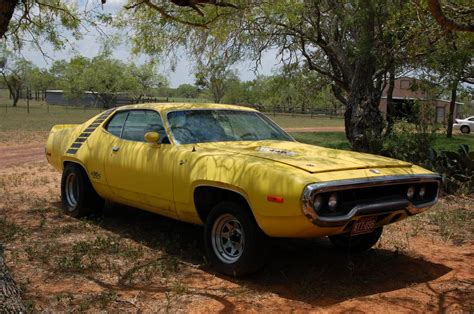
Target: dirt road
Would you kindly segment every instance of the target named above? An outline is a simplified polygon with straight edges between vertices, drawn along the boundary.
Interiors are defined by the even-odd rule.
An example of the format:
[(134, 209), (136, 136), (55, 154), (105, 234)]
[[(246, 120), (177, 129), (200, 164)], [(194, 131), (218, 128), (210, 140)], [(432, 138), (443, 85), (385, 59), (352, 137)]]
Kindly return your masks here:
[(0, 169), (2, 169), (17, 165), (24, 164), (24, 163), (41, 161), (45, 160), (44, 144), (31, 143), (33, 144), (19, 145), (0, 145)]

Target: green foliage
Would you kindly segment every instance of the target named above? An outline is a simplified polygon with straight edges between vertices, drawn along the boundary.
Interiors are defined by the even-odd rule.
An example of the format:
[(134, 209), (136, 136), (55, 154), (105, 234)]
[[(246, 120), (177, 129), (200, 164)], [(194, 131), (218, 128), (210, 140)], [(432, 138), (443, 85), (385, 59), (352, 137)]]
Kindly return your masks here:
[(91, 91), (100, 107), (107, 108), (114, 104), (118, 93), (126, 93), (131, 97), (134, 102), (140, 102), (143, 97), (147, 95), (151, 95), (155, 89), (167, 86), (168, 82), (165, 77), (157, 73), (156, 66), (154, 63), (147, 63), (138, 66), (132, 63), (126, 64), (119, 60), (108, 57), (105, 53), (102, 53), (91, 59), (80, 56), (76, 56), (68, 62), (63, 60), (54, 62), (50, 71), (56, 82), (57, 86), (65, 92), (66, 97), (73, 99), (77, 99), (81, 97), (85, 91)]
[(133, 63), (129, 63), (127, 67), (124, 76), (129, 82), (126, 90), (134, 102), (140, 102), (142, 98), (146, 95), (150, 95), (152, 91), (158, 88), (168, 86), (168, 80), (164, 76), (157, 73), (156, 65), (153, 63), (146, 63), (138, 66)]
[(12, 18), (10, 19), (7, 32), (1, 36), (3, 41), (18, 50), (22, 48), (26, 45), (30, 45), (44, 54), (44, 44), (48, 43), (52, 45), (54, 49), (64, 49), (67, 44), (69, 45), (71, 41), (71, 37), (77, 40), (82, 38), (91, 28), (97, 28), (111, 21), (105, 17), (109, 15), (98, 10), (101, 5), (97, 2), (91, 2), (55, 0), (29, 1), (19, 1)]
[(432, 148), (436, 138), (437, 127), (431, 124), (415, 123), (409, 123), (404, 120), (395, 123), (392, 133), (387, 137), (384, 143), (383, 154), (390, 156), (390, 157), (407, 161), (417, 164), (427, 166), (432, 166), (433, 154)]
[(0, 73), (5, 84), (9, 90), (11, 96), (13, 100), (13, 106), (16, 106), (20, 96), (21, 90), (26, 87), (30, 87), (32, 82), (34, 78), (33, 74), (35, 69), (36, 69), (31, 62), (23, 58), (18, 57), (13, 53), (4, 47), (0, 47), (0, 59), (2, 60), (0, 69)]
[(193, 98), (197, 98), (199, 94), (199, 89), (195, 86), (188, 84), (181, 84), (176, 88), (175, 92), (169, 95), (170, 96), (166, 95), (168, 97), (174, 97)]
[(443, 151), (438, 154), (435, 151), (433, 157), (435, 170), (442, 175), (444, 190), (448, 193), (474, 193), (474, 151), (469, 151), (469, 146), (465, 145), (461, 145), (457, 152), (449, 151)]
[(195, 74), (195, 85), (202, 90), (207, 90), (215, 103), (220, 103), (232, 83), (238, 81), (238, 77), (235, 71), (228, 68), (232, 63), (224, 58), (216, 58), (211, 60), (206, 64), (199, 64)]
[(435, 127), (428, 125), (408, 123), (404, 121), (396, 124), (395, 129), (385, 142), (385, 154), (394, 158), (403, 160), (426, 167), (440, 174), (443, 179), (443, 189), (446, 193), (451, 194), (474, 193), (474, 152), (469, 152), (469, 146), (464, 144), (459, 147), (457, 151), (441, 150), (439, 153), (434, 149), (437, 136)]

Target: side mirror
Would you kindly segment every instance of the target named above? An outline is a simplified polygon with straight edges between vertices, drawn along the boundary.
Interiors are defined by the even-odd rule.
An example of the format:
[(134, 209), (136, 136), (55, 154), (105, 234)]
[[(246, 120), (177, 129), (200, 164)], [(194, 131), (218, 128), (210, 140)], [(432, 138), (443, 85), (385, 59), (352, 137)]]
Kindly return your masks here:
[(160, 137), (159, 133), (155, 132), (147, 132), (144, 136), (145, 142), (154, 144), (158, 144)]

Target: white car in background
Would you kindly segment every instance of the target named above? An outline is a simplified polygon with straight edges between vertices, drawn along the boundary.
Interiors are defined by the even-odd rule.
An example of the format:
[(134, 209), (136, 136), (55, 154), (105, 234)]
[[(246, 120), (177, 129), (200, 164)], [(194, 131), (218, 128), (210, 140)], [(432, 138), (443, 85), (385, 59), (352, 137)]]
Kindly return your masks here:
[(472, 116), (465, 119), (455, 119), (455, 123), (453, 125), (453, 129), (457, 129), (461, 131), (461, 132), (465, 134), (469, 134), (472, 131), (474, 131), (474, 116)]

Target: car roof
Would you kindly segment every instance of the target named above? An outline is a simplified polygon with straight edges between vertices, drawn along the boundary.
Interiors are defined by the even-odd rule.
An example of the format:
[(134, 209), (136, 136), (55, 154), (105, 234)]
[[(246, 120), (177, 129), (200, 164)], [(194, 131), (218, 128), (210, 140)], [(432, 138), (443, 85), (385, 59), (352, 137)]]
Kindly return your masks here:
[(144, 104), (127, 105), (118, 107), (117, 110), (144, 109), (150, 109), (159, 111), (163, 112), (167, 112), (177, 110), (215, 109), (241, 110), (248, 111), (257, 111), (255, 109), (243, 106), (232, 105), (224, 104), (202, 103), (148, 103)]

